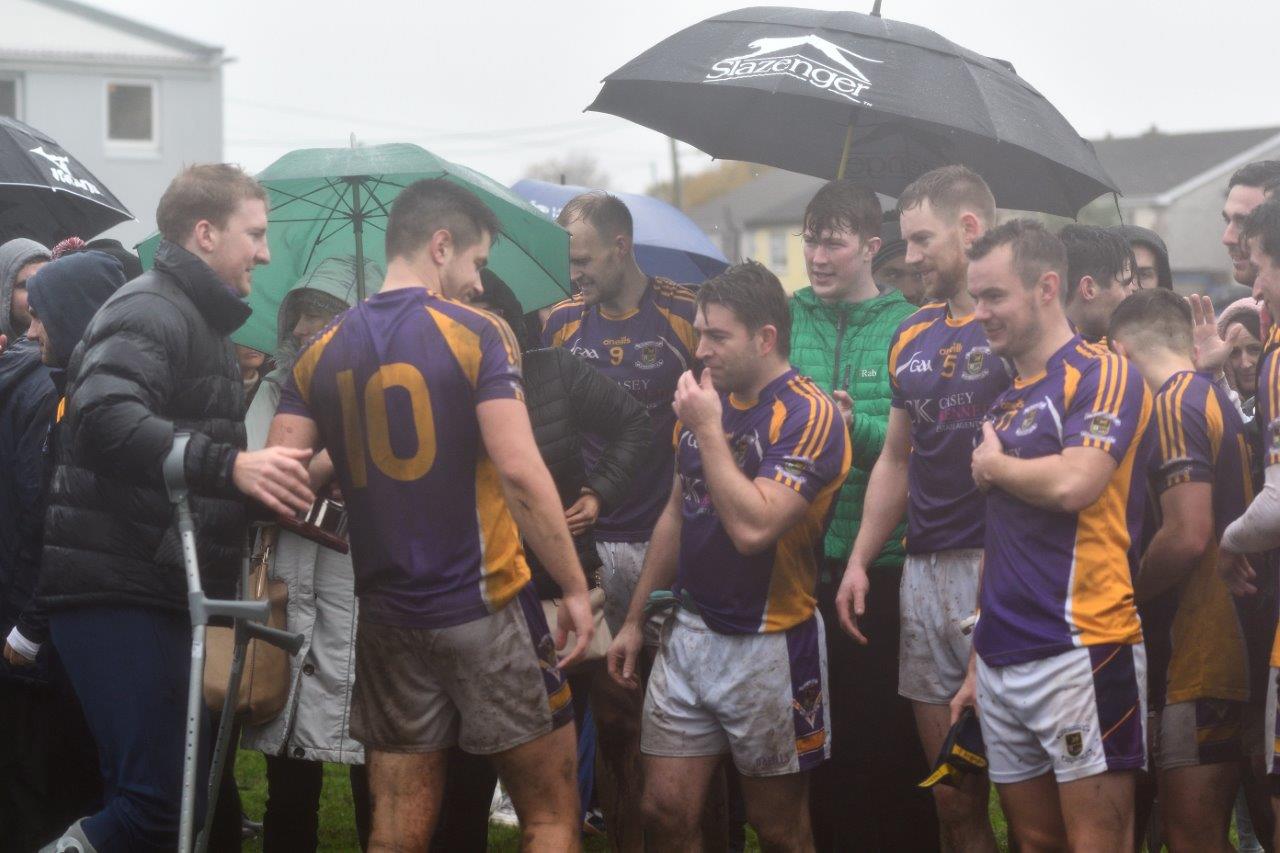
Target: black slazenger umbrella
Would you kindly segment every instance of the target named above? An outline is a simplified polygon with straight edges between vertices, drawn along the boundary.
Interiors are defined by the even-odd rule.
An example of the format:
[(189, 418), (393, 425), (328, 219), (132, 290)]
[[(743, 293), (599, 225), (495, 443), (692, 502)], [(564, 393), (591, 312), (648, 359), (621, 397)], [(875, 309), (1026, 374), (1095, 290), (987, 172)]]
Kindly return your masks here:
[(716, 16), (674, 34), (610, 74), (589, 110), (614, 114), (686, 142), (718, 158), (756, 162), (826, 179), (847, 177), (893, 198), (918, 175), (944, 164), (964, 164), (985, 176), (1000, 207), (1075, 216), (1080, 208), (1103, 193), (1119, 192), (1092, 150), (1053, 105), (1005, 63), (973, 53), (922, 27), (858, 13), (756, 6)]
[(74, 236), (88, 240), (115, 225), (134, 218), (125, 206), (99, 181), (54, 140), (42, 132), (17, 120), (0, 116), (0, 242), (20, 236), (34, 239), (49, 247), (67, 237)]

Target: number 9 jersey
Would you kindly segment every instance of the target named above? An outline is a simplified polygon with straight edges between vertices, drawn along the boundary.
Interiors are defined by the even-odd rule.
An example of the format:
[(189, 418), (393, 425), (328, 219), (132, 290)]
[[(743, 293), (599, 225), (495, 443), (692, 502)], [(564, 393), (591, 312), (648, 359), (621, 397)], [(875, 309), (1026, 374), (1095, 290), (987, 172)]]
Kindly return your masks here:
[(507, 604), (530, 578), (517, 530), (507, 508), (496, 469), (484, 450), (475, 409), (489, 399), (522, 399), (519, 347), (509, 327), (495, 315), (443, 298), (423, 288), (404, 288), (374, 295), (338, 317), (303, 349), (285, 386), (277, 413), (308, 417), (317, 424), (321, 445), (330, 451), (348, 509), (355, 582), (363, 620), (408, 628), (446, 628), (486, 616)]

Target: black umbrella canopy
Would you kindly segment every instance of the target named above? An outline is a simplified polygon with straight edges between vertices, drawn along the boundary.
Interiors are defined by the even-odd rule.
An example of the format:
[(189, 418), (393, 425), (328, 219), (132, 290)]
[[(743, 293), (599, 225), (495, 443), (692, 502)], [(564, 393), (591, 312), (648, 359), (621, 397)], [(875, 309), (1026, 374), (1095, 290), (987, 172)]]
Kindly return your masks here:
[(133, 219), (132, 214), (105, 186), (54, 140), (42, 132), (17, 120), (0, 117), (0, 242), (20, 236), (29, 237), (50, 246), (67, 237), (76, 236), (88, 240), (114, 225)]
[(1006, 63), (976, 54), (923, 27), (857, 13), (756, 6), (716, 16), (668, 37), (607, 77), (590, 110), (612, 113), (686, 142), (718, 158), (757, 162), (826, 179), (845, 176), (895, 198), (912, 179), (940, 165), (963, 163), (986, 177), (1000, 206), (1070, 216), (1099, 195), (1118, 191), (1091, 148), (1052, 105)]

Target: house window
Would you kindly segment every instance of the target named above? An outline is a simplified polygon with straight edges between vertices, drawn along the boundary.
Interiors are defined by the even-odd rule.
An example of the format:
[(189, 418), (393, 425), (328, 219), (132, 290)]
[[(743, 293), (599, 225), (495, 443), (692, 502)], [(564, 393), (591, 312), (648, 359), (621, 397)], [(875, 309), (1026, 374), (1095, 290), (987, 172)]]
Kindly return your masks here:
[(784, 230), (774, 230), (769, 233), (769, 246), (768, 251), (769, 267), (776, 272), (786, 270), (788, 263), (788, 233)]
[(12, 118), (19, 118), (19, 112), (20, 104), (19, 100), (20, 90), (18, 78), (0, 76), (0, 116)]
[(154, 82), (144, 81), (108, 81), (106, 86), (107, 132), (107, 141), (114, 147), (151, 149), (156, 145), (157, 106), (156, 87)]

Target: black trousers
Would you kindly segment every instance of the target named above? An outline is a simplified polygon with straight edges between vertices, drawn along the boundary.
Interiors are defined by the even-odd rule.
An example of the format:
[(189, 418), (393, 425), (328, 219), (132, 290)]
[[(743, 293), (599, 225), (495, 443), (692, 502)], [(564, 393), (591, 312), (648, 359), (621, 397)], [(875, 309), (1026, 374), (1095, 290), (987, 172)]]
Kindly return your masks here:
[(0, 850), (4, 853), (27, 853), (52, 840), (76, 820), (101, 808), (102, 786), (96, 745), (87, 727), (81, 708), (68, 684), (65, 688), (12, 681), (0, 681)]
[[(318, 812), (323, 780), (323, 762), (266, 755), (268, 795), (263, 821), (263, 853), (293, 853), (297, 851), (315, 851), (318, 846)], [(366, 769), (364, 765), (350, 765), (349, 772), (357, 833), (361, 849), (367, 848), (371, 823), (371, 808)]]
[(898, 695), (899, 590), (902, 567), (871, 569), (871, 590), (860, 626), (870, 641), (868, 646), (858, 646), (840, 626), (834, 607), (834, 594), (845, 565), (832, 563), (828, 567), (836, 582), (819, 586), (819, 608), (825, 622), (828, 658), (832, 758), (811, 775), (810, 806), (816, 850), (896, 853), (900, 851), (939, 851), (939, 827), (930, 792), (915, 786), (930, 773), (917, 733), (911, 703)]

